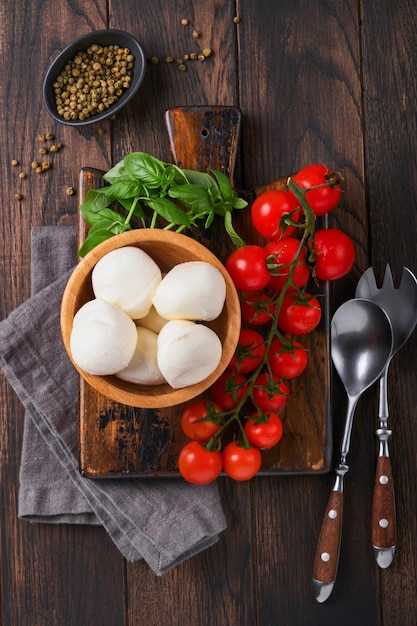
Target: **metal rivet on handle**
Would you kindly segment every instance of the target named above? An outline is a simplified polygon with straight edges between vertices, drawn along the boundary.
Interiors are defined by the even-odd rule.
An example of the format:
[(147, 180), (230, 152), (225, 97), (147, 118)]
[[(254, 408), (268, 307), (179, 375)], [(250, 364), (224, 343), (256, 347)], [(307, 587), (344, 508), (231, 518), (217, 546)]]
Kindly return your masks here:
[(324, 562), (328, 562), (330, 559), (330, 554), (326, 552), (323, 552), (321, 555), (321, 560)]
[(380, 484), (386, 485), (389, 481), (389, 480), (388, 476), (384, 475), (381, 475), (379, 479)]
[(337, 515), (337, 511), (333, 509), (330, 509), (328, 513), (328, 517), (331, 519), (336, 519), (338, 514)]
[(379, 526), (382, 528), (387, 528), (389, 524), (388, 520), (384, 518), (379, 521)]

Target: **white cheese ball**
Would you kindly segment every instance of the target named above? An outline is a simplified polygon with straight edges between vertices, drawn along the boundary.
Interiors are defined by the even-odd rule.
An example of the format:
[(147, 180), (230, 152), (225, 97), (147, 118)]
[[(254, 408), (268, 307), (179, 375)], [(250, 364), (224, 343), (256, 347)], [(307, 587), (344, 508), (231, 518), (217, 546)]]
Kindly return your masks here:
[(163, 327), (158, 336), (158, 366), (166, 381), (175, 389), (199, 383), (209, 376), (217, 367), (220, 361), (222, 352), (222, 346), (217, 334), (205, 325), (186, 320), (171, 320)]
[(111, 375), (125, 368), (131, 360), (135, 350), (137, 333), (135, 324), (132, 319), (117, 307), (99, 298), (88, 302), (80, 308), (74, 317), (73, 326), (70, 337), (70, 350), (74, 362), (87, 373), (95, 375)]
[(136, 320), (137, 325), (147, 328), (158, 334), (162, 328), (167, 322), (168, 320), (162, 317), (157, 313), (156, 309), (152, 306), (148, 315), (143, 318)]
[(117, 377), (128, 382), (140, 384), (156, 385), (164, 383), (165, 381), (159, 369), (157, 362), (157, 342), (158, 338), (156, 333), (144, 327), (137, 327), (137, 339), (136, 348), (132, 359), (126, 368), (116, 374)]
[(145, 317), (149, 312), (152, 304), (152, 300), (158, 286), (162, 279), (160, 268), (146, 252), (134, 246), (126, 246), (114, 250), (103, 256), (94, 267), (92, 273), (92, 284), (94, 295), (117, 306), (133, 319)]
[(198, 261), (191, 261), (176, 265), (166, 274), (156, 291), (153, 303), (159, 315), (169, 320), (199, 320), (208, 321), (216, 319), (222, 311), (226, 295), (226, 284), (223, 276), (217, 268), (209, 263)]

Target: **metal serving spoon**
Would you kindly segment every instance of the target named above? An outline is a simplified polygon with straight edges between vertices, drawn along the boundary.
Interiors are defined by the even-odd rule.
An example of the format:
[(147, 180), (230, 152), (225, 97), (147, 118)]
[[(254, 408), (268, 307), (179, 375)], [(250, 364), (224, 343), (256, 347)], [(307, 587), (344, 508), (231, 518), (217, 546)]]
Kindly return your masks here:
[(387, 263), (382, 287), (378, 288), (372, 267), (368, 268), (361, 277), (356, 288), (356, 297), (370, 299), (385, 310), (391, 322), (394, 342), (391, 356), (385, 367), (379, 382), (379, 426), (376, 432), (379, 442), (379, 447), (372, 508), (372, 541), (375, 558), (380, 568), (386, 568), (392, 563), (396, 546), (396, 523), (394, 485), (388, 443), (392, 431), (388, 427), (389, 410), (388, 405), (388, 371), (391, 360), (412, 334), (417, 322), (417, 279), (408, 268), (404, 267), (398, 289), (394, 287), (390, 266)]
[(318, 602), (324, 602), (331, 595), (336, 577), (339, 557), (342, 525), (344, 477), (349, 469), (346, 460), (349, 450), (355, 408), (360, 397), (381, 375), (391, 354), (393, 340), (391, 324), (387, 315), (379, 306), (370, 301), (362, 299), (352, 299), (340, 306), (333, 316), (331, 324), (331, 354), (333, 362), (346, 390), (348, 398), (348, 406), (344, 431), (341, 447), (341, 458), (335, 469), (336, 476), (323, 521), (318, 542), (313, 572), (313, 585), (315, 597)]

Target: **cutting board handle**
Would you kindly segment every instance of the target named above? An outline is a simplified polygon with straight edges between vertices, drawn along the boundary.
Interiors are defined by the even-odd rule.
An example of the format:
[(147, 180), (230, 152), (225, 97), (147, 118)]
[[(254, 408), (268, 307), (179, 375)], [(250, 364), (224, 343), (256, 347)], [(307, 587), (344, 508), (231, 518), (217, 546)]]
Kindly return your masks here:
[(233, 178), (241, 121), (241, 112), (239, 108), (228, 106), (194, 106), (190, 107), (176, 107), (168, 109), (165, 114), (165, 123), (167, 128), (171, 161), (182, 168), (204, 171), (208, 168), (214, 169), (224, 172), (233, 182)]

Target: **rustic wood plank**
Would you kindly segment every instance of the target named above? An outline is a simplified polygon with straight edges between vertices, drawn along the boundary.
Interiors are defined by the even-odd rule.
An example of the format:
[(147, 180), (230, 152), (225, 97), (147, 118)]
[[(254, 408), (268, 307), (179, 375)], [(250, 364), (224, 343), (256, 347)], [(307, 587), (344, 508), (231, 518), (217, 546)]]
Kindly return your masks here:
[[(415, 107), (417, 95), (417, 83), (415, 78), (417, 13), (413, 2), (402, 2), (400, 8), (385, 0), (376, 7), (371, 1), (362, 1), (363, 33), (364, 110), (366, 135), (366, 167), (371, 233), (372, 263), (380, 281), (386, 264), (390, 262), (396, 285), (400, 279), (403, 265), (417, 273), (415, 234), (417, 226), (415, 209), (417, 170)], [(415, 477), (417, 470), (417, 443), (415, 437), (410, 435), (412, 428), (410, 418), (415, 412), (417, 393), (415, 381), (415, 365), (417, 357), (417, 336), (415, 332), (406, 345), (393, 360), (389, 376), (389, 396), (390, 416), (389, 425), (393, 430), (390, 448), (394, 483), (396, 491), (397, 533), (397, 550), (392, 564), (386, 571), (380, 571), (381, 614), (384, 624), (403, 624), (409, 626), (415, 623), (417, 611), (417, 596), (415, 592), (417, 565), (415, 542), (417, 527), (415, 496)]]
[[(73, 3), (36, 4), (23, 1), (16, 4), (0, 3), (0, 20), (3, 26), (0, 61), (0, 72), (3, 87), (0, 92), (0, 148), (2, 167), (2, 201), (0, 231), (0, 314), (1, 320), (30, 295), (30, 227), (40, 225), (76, 224), (77, 195), (67, 196), (66, 188), (72, 186), (77, 191), (79, 166), (88, 157), (105, 170), (110, 164), (110, 125), (105, 125), (105, 135), (99, 135), (97, 128), (79, 132), (53, 123), (42, 104), (42, 80), (49, 64), (66, 44), (83, 32), (106, 26), (106, 2), (98, 1), (93, 3), (83, 3), (75, 9)], [(110, 623), (116, 626), (124, 624), (123, 577), (124, 562), (104, 531), (98, 528), (31, 524), (17, 520), (17, 500), (23, 419), (23, 409), (1, 372), (0, 377), (0, 466), (1, 598), (0, 623), (9, 626), (24, 624), (30, 626)], [(52, 169), (39, 176), (30, 167), (34, 159), (52, 161)], [(58, 153), (38, 154), (39, 148), (52, 145), (56, 141), (65, 145)], [(40, 143), (37, 136), (49, 132), (54, 133), (55, 141)], [(15, 201), (14, 194), (20, 192), (24, 198), (20, 202)], [(28, 175), (24, 181), (17, 177), (22, 170)], [(13, 168), (10, 163), (15, 157), (20, 164)], [(96, 566), (99, 561), (107, 563), (105, 569)]]
[[(357, 38), (358, 20), (356, 3), (329, 2), (315, 5), (300, 0), (295, 2), (268, 3), (262, 10), (250, 1), (240, 2), (239, 47), (240, 51), (241, 105), (246, 121), (242, 152), (246, 157), (242, 160), (244, 184), (251, 186), (267, 181), (268, 177), (292, 172), (309, 163), (321, 162), (341, 172), (345, 179), (343, 198), (340, 207), (329, 216), (330, 225), (344, 229), (355, 241), (357, 256), (354, 272), (331, 288), (333, 308), (354, 294), (355, 277), (367, 266), (367, 240), (362, 223), (366, 225), (361, 120), (360, 52)], [(254, 507), (257, 511), (255, 541), (258, 546), (256, 577), (260, 624), (265, 624), (278, 615), (283, 624), (377, 624), (376, 580), (369, 548), (365, 514), (358, 522), (355, 508), (368, 512), (367, 498), (370, 482), (370, 469), (367, 456), (362, 452), (364, 432), (360, 417), (355, 426), (350, 459), (353, 469), (346, 488), (344, 529), (338, 581), (328, 606), (318, 605), (313, 597), (311, 583), (314, 555), (322, 519), (331, 487), (331, 477), (277, 480), (269, 479), (256, 480), (254, 491)], [(339, 446), (346, 405), (344, 391), (336, 379), (332, 401), (332, 414), (335, 425), (335, 446)], [(285, 583), (289, 568), (294, 575), (291, 586)], [(367, 452), (372, 451), (372, 445), (367, 444)]]
[[(148, 56), (157, 55), (161, 60), (158, 65), (150, 65), (144, 81), (144, 89), (133, 114), (120, 120), (120, 129), (115, 122), (114, 161), (118, 160), (131, 150), (143, 150), (165, 160), (169, 160), (167, 135), (163, 120), (165, 112), (169, 107), (199, 105), (237, 105), (236, 44), (233, 2), (203, 0), (197, 3), (188, 0), (174, 5), (168, 0), (159, 0), (146, 6), (143, 2), (139, 15), (134, 6), (120, 0), (110, 2), (110, 14), (113, 25), (138, 33)], [(142, 563), (127, 567), (127, 609), (132, 626), (137, 626), (147, 623), (157, 626), (162, 622), (175, 626), (200, 624), (240, 626), (244, 624), (255, 624), (252, 571), (250, 561), (252, 552), (250, 539), (252, 526), (250, 488), (221, 479), (219, 486), (228, 525), (218, 544), (158, 579)], [(168, 53), (175, 58), (179, 55), (206, 46), (213, 48), (213, 56), (203, 62), (190, 62), (185, 72), (180, 72), (174, 64), (166, 64), (163, 60)], [(191, 35), (194, 28), (202, 34), (195, 42)], [(189, 28), (180, 24), (183, 18), (189, 19)]]

